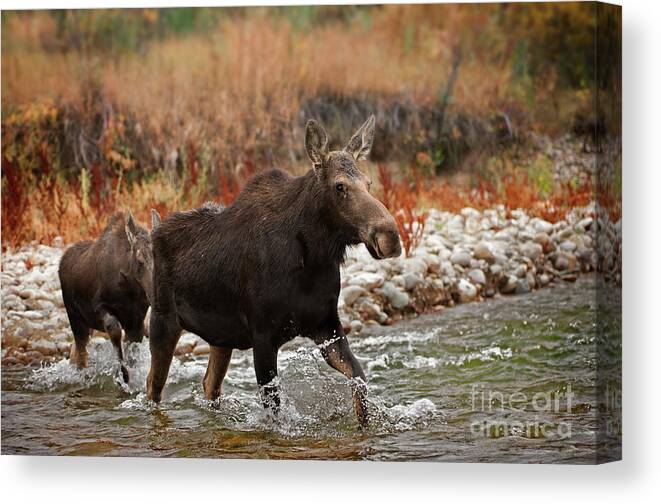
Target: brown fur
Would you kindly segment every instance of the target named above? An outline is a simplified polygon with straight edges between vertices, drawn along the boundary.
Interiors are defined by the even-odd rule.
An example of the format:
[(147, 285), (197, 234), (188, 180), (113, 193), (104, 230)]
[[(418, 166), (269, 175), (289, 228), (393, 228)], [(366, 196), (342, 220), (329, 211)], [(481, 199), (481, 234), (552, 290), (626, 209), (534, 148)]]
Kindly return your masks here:
[(194, 210), (172, 214), (153, 234), (154, 266), (154, 301), (150, 326), (151, 367), (147, 383), (147, 397), (160, 401), (175, 347), (182, 329), (195, 333), (209, 343), (213, 348), (204, 382), (206, 398), (216, 398), (233, 349), (253, 349), (256, 376), (263, 393), (264, 404), (277, 410), (279, 403), (277, 387), (273, 381), (277, 374), (277, 353), (280, 346), (298, 335), (311, 338), (320, 346), (328, 364), (353, 380), (355, 406), (361, 425), (367, 424), (365, 375), (351, 351), (339, 321), (337, 306), (340, 284), (339, 268), (348, 247), (364, 243), (372, 255), (378, 259), (400, 255), (401, 249), (396, 223), (386, 209), (369, 191), (370, 182), (355, 163), (369, 154), (375, 122), (373, 116), (358, 130), (344, 150), (329, 152), (326, 132), (314, 120), (307, 123), (306, 148), (314, 168), (300, 178), (275, 170), (258, 174), (246, 186), (234, 203), (224, 210), (207, 206)]
[[(70, 361), (80, 368), (87, 366), (87, 345), (92, 329), (107, 333), (116, 349), (124, 380), (128, 383), (128, 372), (123, 364), (122, 329), (129, 341), (140, 341), (145, 333), (143, 322), (149, 306), (148, 299), (151, 295), (153, 266), (150, 235), (145, 229), (136, 224), (129, 210), (126, 215), (115, 214), (97, 241), (85, 241), (74, 244), (66, 250), (60, 262), (59, 275), (64, 303), (75, 340), (70, 356)], [(153, 224), (158, 224), (157, 214), (153, 213)]]

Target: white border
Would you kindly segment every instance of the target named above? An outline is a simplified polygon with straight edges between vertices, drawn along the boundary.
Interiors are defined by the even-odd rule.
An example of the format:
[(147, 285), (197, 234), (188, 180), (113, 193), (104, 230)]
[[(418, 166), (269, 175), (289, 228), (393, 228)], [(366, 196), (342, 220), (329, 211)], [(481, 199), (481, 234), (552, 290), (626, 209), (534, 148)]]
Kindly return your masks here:
[[(661, 247), (659, 238), (661, 149), (661, 71), (658, 62), (661, 48), (660, 3), (640, 0), (624, 0), (624, 232), (624, 462), (599, 466), (538, 466), (487, 464), (306, 462), (199, 460), (114, 459), (59, 457), (0, 457), (0, 491), (4, 502), (42, 501), (49, 504), (81, 501), (105, 503), (142, 502), (199, 502), (203, 499), (221, 502), (330, 502), (337, 503), (398, 501), (406, 503), (429, 502), (553, 502), (659, 502), (661, 487), (659, 480), (661, 398), (656, 388), (661, 384), (661, 335), (658, 329)], [(139, 6), (306, 4), (306, 2), (277, 1), (200, 2), (141, 0)], [(86, 1), (1, 1), (1, 8), (90, 8)], [(96, 1), (94, 7), (135, 7), (134, 1)]]

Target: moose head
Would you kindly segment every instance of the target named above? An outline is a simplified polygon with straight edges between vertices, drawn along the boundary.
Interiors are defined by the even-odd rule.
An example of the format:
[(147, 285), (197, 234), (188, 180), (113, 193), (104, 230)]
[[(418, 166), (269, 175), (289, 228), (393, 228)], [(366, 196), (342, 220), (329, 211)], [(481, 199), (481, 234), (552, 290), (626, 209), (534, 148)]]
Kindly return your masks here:
[[(128, 210), (125, 217), (125, 232), (130, 248), (127, 272), (124, 274), (141, 285), (151, 305), (153, 288), (153, 266), (152, 243), (150, 233), (136, 222), (132, 214), (131, 210)], [(160, 216), (156, 210), (151, 209), (151, 229), (152, 233), (161, 221)]]
[(372, 256), (378, 260), (401, 255), (401, 247), (398, 229), (395, 220), (383, 204), (370, 193), (372, 181), (358, 169), (357, 161), (366, 159), (371, 149), (374, 137), (375, 119), (373, 114), (354, 134), (342, 150), (330, 151), (328, 145), (328, 136), (324, 128), (314, 119), (309, 120), (306, 127), (305, 146), (313, 167), (324, 203), (325, 216), (331, 227), (347, 235), (349, 243), (364, 243)]

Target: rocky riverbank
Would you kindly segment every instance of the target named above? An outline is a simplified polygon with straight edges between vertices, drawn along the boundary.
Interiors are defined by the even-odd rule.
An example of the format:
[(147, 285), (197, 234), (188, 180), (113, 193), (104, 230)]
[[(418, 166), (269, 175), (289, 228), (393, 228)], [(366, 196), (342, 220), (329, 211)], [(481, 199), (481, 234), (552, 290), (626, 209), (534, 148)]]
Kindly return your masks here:
[[(388, 324), (429, 311), (503, 295), (516, 295), (564, 281), (574, 281), (580, 273), (598, 269), (615, 282), (620, 282), (621, 225), (606, 223), (596, 219), (594, 206), (574, 209), (563, 220), (553, 224), (527, 215), (524, 211), (507, 212), (501, 207), (483, 211), (467, 208), (456, 214), (430, 210), (420, 247), (410, 256), (380, 261), (373, 260), (362, 245), (351, 250), (343, 267), (339, 309), (343, 327), (354, 336), (370, 324)], [(73, 340), (62, 299), (57, 272), (59, 261), (64, 248), (61, 243), (54, 247), (40, 245), (2, 254), (2, 364), (6, 366), (37, 364), (67, 357)], [(193, 334), (183, 334), (177, 349), (179, 355), (191, 353), (198, 355), (208, 353), (209, 346)], [(90, 344), (102, 342), (106, 335), (95, 333)]]

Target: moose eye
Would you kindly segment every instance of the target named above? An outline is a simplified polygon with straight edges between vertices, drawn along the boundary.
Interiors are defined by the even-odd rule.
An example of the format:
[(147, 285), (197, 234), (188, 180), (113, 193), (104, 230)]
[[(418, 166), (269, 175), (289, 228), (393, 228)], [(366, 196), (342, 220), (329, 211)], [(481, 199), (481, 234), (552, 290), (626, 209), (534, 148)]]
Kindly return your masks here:
[(345, 193), (346, 192), (346, 188), (344, 184), (342, 183), (336, 183), (335, 187), (337, 191), (341, 193)]

